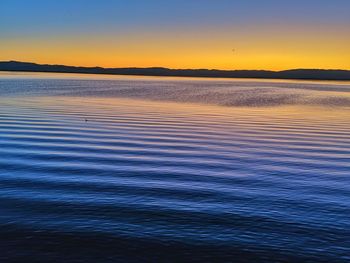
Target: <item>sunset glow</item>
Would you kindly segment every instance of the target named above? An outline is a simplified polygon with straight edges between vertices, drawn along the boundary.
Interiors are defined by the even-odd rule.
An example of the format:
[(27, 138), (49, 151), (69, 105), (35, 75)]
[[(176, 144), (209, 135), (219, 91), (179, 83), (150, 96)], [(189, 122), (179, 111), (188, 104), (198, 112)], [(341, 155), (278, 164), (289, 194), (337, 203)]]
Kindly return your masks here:
[(29, 3), (23, 0), (5, 0), (0, 2), (0, 60), (15, 60), (42, 63), (84, 66), (123, 67), (145, 67), (194, 68), (239, 69), (264, 69), (278, 70), (298, 68), (350, 69), (350, 2), (341, 0), (329, 1), (277, 1), (269, 0), (256, 3), (245, 1), (198, 1), (107, 1), (43, 1), (39, 0)]

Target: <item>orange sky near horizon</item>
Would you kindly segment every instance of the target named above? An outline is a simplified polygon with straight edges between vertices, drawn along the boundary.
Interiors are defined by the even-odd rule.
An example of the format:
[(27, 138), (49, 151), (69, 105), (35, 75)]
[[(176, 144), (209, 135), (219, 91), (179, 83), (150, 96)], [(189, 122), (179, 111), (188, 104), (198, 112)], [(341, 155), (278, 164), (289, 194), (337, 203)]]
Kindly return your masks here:
[(305, 36), (301, 39), (294, 35), (280, 37), (272, 36), (249, 36), (233, 38), (215, 36), (215, 38), (183, 36), (182, 40), (174, 36), (147, 36), (137, 35), (123, 38), (108, 36), (100, 36), (96, 39), (88, 39), (84, 37), (68, 37), (57, 39), (53, 38), (45, 39), (26, 39), (24, 46), (21, 41), (11, 39), (2, 41), (0, 48), (0, 60), (14, 60), (50, 64), (59, 64), (81, 66), (124, 67), (149, 67), (158, 66), (172, 68), (204, 68), (227, 69), (255, 69), (278, 70), (297, 68), (350, 69), (350, 37), (342, 39), (330, 39), (321, 35), (309, 37)]

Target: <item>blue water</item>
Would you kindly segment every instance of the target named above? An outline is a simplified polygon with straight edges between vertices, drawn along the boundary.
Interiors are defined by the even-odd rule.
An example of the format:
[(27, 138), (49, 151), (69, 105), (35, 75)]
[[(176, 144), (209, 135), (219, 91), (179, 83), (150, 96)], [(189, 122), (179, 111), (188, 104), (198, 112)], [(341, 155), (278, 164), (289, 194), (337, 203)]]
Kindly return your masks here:
[(350, 83), (243, 80), (219, 80), (91, 76), (60, 74), (28, 74), (1, 73), (0, 81), (0, 262), (105, 262), (350, 262)]

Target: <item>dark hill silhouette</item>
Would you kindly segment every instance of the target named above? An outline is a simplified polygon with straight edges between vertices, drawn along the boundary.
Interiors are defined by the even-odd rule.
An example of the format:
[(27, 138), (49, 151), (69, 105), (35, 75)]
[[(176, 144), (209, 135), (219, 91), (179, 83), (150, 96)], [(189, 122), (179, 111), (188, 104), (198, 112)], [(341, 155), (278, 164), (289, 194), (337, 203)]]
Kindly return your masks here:
[(113, 68), (91, 67), (81, 67), (58, 65), (51, 65), (12, 61), (0, 62), (0, 71), (15, 71), (38, 72), (49, 72), (72, 73), (99, 74), (133, 75), (150, 76), (168, 76), (191, 77), (203, 77), (226, 78), (255, 78), (278, 79), (302, 79), (325, 80), (350, 80), (350, 70), (334, 70), (312, 69), (297, 69), (281, 71), (253, 70), (231, 70), (187, 69), (171, 69), (159, 67), (143, 68), (129, 67), (131, 68)]

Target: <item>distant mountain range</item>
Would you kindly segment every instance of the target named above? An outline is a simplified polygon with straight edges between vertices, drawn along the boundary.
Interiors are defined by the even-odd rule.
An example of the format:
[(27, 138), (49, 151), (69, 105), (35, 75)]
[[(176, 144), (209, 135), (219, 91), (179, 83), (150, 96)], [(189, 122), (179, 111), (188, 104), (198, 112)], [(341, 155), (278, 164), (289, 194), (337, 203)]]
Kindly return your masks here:
[(80, 67), (60, 65), (51, 65), (12, 61), (0, 62), (0, 71), (15, 71), (38, 72), (49, 72), (72, 73), (99, 74), (131, 75), (152, 76), (167, 76), (190, 77), (202, 77), (225, 78), (255, 78), (278, 79), (297, 79), (330, 80), (350, 80), (350, 70), (334, 70), (312, 69), (296, 69), (280, 71), (254, 70), (235, 70), (183, 69), (171, 69), (159, 67), (141, 68), (132, 67), (128, 68), (113, 68), (91, 67)]

